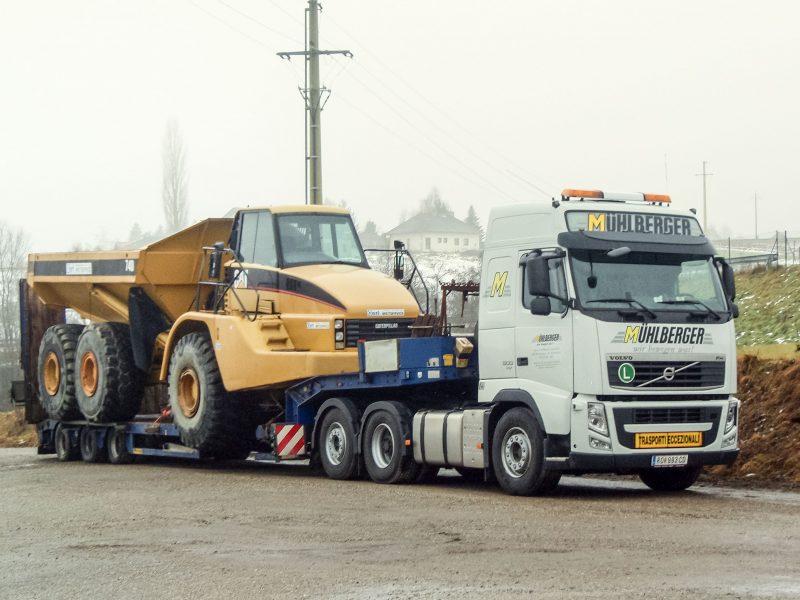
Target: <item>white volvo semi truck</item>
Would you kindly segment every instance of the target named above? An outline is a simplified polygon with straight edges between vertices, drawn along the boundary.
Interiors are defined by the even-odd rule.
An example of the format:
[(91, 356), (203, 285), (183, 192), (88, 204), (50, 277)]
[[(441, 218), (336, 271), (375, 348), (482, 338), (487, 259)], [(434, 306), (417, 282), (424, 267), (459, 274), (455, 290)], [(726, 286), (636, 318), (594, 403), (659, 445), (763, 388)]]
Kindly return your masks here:
[[(738, 401), (736, 397), (735, 290), (732, 269), (715, 252), (692, 211), (673, 210), (669, 196), (566, 189), (553, 203), (514, 205), (491, 210), (482, 262), (479, 315), (475, 336), (424, 335), (431, 323), (410, 325), (398, 311), (379, 311), (380, 327), (355, 341), (359, 371), (321, 376), (298, 382), (283, 393), (281, 415), (262, 425), (243, 441), (256, 459), (285, 460), (313, 458), (331, 478), (350, 479), (366, 474), (377, 483), (403, 483), (433, 475), (441, 467), (454, 467), (465, 475), (495, 479), (508, 494), (542, 494), (556, 487), (563, 473), (635, 473), (653, 490), (682, 490), (694, 484), (703, 466), (732, 463), (738, 454)], [(135, 454), (201, 457), (199, 451), (183, 447), (168, 406), (158, 415), (143, 415), (123, 423), (96, 423), (47, 420), (40, 423), (40, 452), (56, 452), (61, 459), (128, 461)], [(402, 257), (398, 253), (395, 272), (402, 278)], [(274, 404), (276, 396), (265, 389), (264, 397)], [(346, 318), (335, 327), (351, 331)], [(197, 404), (207, 401), (200, 385)]]

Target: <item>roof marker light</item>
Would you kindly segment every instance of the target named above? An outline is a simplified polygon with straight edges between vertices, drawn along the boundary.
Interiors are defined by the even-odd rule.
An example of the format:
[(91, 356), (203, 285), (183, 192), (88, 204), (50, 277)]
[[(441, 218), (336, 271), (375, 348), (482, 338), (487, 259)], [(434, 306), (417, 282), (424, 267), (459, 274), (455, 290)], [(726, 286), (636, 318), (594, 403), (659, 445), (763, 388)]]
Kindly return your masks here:
[(584, 198), (603, 199), (604, 197), (603, 192), (598, 190), (586, 190), (568, 189), (564, 189), (561, 193), (562, 198), (567, 198), (571, 197), (576, 198)]
[(648, 202), (665, 203), (671, 203), (671, 197), (666, 194), (644, 194), (644, 200)]

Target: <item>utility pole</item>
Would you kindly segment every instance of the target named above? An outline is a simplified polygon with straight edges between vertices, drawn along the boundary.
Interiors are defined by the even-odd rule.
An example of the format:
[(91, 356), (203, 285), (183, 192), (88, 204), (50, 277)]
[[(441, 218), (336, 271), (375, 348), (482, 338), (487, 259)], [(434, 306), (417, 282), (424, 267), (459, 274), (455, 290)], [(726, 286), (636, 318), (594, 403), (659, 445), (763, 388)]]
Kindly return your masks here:
[(702, 176), (703, 180), (703, 229), (705, 233), (707, 230), (707, 187), (706, 183), (707, 177), (712, 176), (714, 173), (708, 173), (706, 170), (707, 161), (702, 161), (702, 173), (695, 175), (698, 176)]
[(758, 224), (757, 217), (758, 219), (757, 202), (757, 191), (754, 195), (754, 214), (755, 220), (754, 218), (755, 226), (755, 239), (758, 239)]
[(319, 13), (321, 9), (318, 0), (308, 0), (308, 7), (306, 11), (306, 46), (304, 51), (279, 52), (278, 56), (283, 59), (290, 60), (292, 56), (304, 56), (306, 63), (304, 88), (300, 90), (306, 105), (306, 157), (306, 204), (319, 205), (323, 202), (322, 185), (321, 113), (330, 94), (330, 90), (320, 86), (319, 56), (340, 54), (352, 59), (353, 55), (349, 50), (319, 50)]

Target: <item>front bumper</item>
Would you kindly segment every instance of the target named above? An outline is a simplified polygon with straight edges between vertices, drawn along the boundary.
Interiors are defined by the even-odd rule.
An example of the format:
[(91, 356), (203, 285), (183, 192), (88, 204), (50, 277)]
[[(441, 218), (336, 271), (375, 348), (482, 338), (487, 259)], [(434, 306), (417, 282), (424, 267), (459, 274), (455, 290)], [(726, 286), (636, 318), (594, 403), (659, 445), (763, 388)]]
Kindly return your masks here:
[[(560, 459), (550, 459), (546, 461), (548, 469), (577, 472), (615, 472), (636, 471), (651, 468), (651, 457), (655, 454), (625, 454), (621, 455), (592, 453), (580, 453), (572, 452), (566, 460)], [(682, 452), (677, 449), (668, 454), (688, 453), (688, 466), (719, 465), (728, 465), (735, 461), (739, 453), (738, 449), (727, 451), (705, 452)], [(659, 454), (667, 454), (667, 452), (659, 452)]]

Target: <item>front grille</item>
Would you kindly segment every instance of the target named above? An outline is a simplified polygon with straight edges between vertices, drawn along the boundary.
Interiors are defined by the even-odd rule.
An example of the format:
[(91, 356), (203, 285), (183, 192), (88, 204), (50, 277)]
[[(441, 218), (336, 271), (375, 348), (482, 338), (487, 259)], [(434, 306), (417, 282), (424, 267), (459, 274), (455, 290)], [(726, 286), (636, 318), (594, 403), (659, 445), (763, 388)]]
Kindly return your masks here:
[[(607, 365), (609, 382), (612, 387), (623, 388), (655, 389), (672, 388), (698, 389), (718, 387), (723, 386), (725, 379), (725, 361), (683, 361), (679, 362), (667, 361), (608, 361)], [(635, 374), (632, 380), (623, 381), (621, 377), (631, 372), (629, 368), (622, 365), (631, 365)]]
[[(724, 400), (731, 398), (729, 394), (626, 394), (618, 394), (616, 395), (597, 395), (597, 400), (605, 402), (631, 402), (690, 401), (701, 401)], [(644, 390), (648, 389), (645, 386)]]
[(700, 406), (698, 407), (679, 407), (661, 408), (657, 407), (641, 408), (633, 408), (623, 407), (613, 408), (614, 419), (617, 436), (621, 444), (628, 448), (635, 448), (635, 433), (625, 431), (625, 425), (659, 425), (682, 424), (711, 424), (711, 428), (702, 433), (703, 447), (708, 446), (716, 439), (720, 424), (723, 409), (717, 406)]
[(410, 327), (414, 321), (413, 319), (353, 319), (345, 321), (345, 343), (346, 347), (356, 347), (359, 340), (370, 341), (411, 337), (411, 331)]
[(692, 408), (684, 408), (646, 408), (634, 409), (632, 422), (635, 424), (663, 424), (686, 423), (695, 423), (700, 422), (702, 415), (702, 409), (698, 407)]

